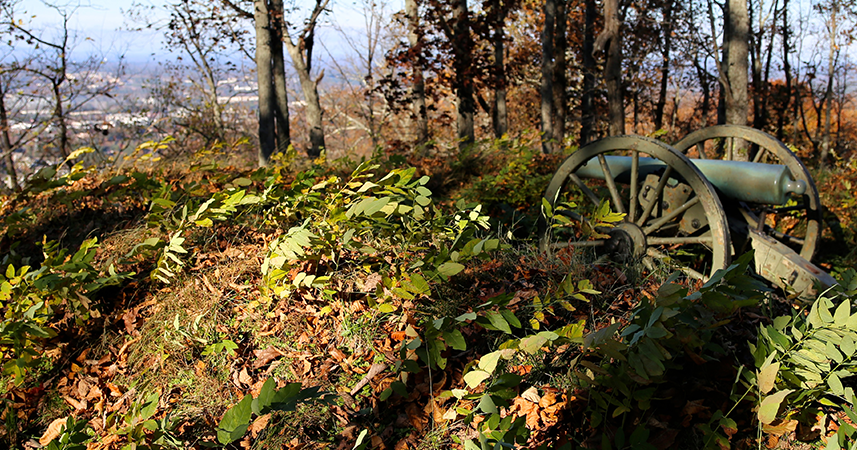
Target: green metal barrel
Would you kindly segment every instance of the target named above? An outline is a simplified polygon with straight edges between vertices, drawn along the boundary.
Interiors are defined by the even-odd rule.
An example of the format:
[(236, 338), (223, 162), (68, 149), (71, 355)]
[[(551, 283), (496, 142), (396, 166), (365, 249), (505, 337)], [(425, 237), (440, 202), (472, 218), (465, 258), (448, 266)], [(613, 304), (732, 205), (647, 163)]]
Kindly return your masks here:
[[(741, 201), (763, 204), (780, 205), (787, 203), (790, 195), (803, 195), (806, 191), (806, 183), (802, 180), (794, 180), (786, 166), (751, 162), (698, 159), (691, 160), (713, 186), (726, 197)], [(610, 172), (617, 181), (626, 183), (630, 182), (632, 157), (610, 155), (605, 157)], [(579, 177), (601, 179), (605, 178), (598, 159), (592, 159), (575, 172)], [(664, 169), (666, 165), (661, 161), (653, 158), (639, 157), (639, 173), (641, 177)]]

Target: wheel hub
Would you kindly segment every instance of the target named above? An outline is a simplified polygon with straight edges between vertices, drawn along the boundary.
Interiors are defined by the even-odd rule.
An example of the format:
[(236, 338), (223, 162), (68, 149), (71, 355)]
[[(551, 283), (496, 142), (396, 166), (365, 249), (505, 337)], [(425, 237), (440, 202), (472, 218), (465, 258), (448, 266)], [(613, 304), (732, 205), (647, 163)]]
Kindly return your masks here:
[(635, 224), (627, 222), (623, 222), (615, 227), (608, 233), (610, 237), (605, 247), (615, 258), (627, 260), (640, 258), (646, 254), (647, 243), (645, 234), (641, 228)]

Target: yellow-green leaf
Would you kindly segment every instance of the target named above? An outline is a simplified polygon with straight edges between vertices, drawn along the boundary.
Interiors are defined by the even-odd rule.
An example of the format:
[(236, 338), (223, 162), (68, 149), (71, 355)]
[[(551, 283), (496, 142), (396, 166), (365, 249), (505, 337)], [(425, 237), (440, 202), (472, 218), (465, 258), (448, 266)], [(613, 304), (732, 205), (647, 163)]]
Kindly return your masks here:
[(775, 420), (781, 404), (785, 397), (794, 391), (788, 388), (787, 390), (778, 391), (764, 398), (761, 403), (758, 413), (758, 420), (764, 424), (769, 424)]

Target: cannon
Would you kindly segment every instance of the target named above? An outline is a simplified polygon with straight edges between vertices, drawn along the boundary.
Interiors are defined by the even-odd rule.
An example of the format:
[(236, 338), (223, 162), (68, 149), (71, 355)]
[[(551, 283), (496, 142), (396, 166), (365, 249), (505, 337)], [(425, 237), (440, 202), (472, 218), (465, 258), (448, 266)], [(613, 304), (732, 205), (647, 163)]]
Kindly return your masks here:
[[(698, 130), (672, 145), (642, 136), (609, 137), (589, 144), (572, 153), (557, 169), (546, 191), (539, 221), (539, 247), (544, 252), (578, 251), (588, 248), (608, 257), (641, 260), (649, 269), (664, 265), (697, 279), (706, 280), (718, 270), (728, 267), (733, 257), (752, 248), (755, 252), (754, 271), (771, 283), (785, 289), (793, 289), (796, 297), (812, 300), (819, 291), (837, 283), (831, 276), (812, 263), (822, 224), (822, 210), (817, 189), (807, 169), (789, 148), (771, 135), (749, 127), (721, 125)], [(748, 152), (749, 161), (736, 160), (741, 152)]]

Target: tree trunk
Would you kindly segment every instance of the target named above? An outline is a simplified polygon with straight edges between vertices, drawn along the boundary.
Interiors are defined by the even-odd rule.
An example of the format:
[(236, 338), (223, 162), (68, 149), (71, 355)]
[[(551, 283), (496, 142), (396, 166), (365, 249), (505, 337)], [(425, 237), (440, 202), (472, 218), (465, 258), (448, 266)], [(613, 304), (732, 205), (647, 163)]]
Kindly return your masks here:
[[(70, 155), (67, 123), (62, 100), (62, 94), (60, 89), (60, 85), (65, 77), (61, 78), (59, 82), (54, 81), (52, 88), (55, 103), (54, 108), (54, 120), (55, 120), (59, 130), (59, 148), (61, 156), (65, 158)], [(70, 167), (73, 163), (70, 161), (68, 163)]]
[(494, 30), (492, 38), (494, 54), (494, 59), (493, 63), (495, 88), (494, 103), (492, 110), (492, 121), (495, 137), (499, 139), (508, 132), (508, 118), (506, 100), (506, 85), (507, 81), (505, 67), (504, 41), (505, 37), (504, 24), (507, 13), (505, 9), (505, 5), (501, 5), (502, 11), (495, 12), (497, 16), (493, 22)]
[(838, 25), (837, 20), (838, 6), (838, 2), (833, 2), (828, 26), (829, 38), (828, 67), (828, 76), (823, 109), (825, 116), (824, 128), (821, 141), (821, 150), (819, 162), (820, 167), (826, 168), (830, 150), (831, 130), (832, 114), (833, 86), (836, 64), (837, 48), (836, 37)]
[(554, 121), (553, 81), (554, 75), (554, 60), (555, 56), (554, 43), (555, 24), (557, 9), (557, 0), (545, 0), (544, 9), (545, 16), (542, 35), (542, 56), (541, 79), (541, 121), (542, 149), (544, 153), (551, 153), (555, 151), (556, 147), (553, 141), (554, 135), (553, 127)]
[[(724, 32), (724, 44), (728, 49), (726, 57), (726, 77), (728, 81), (725, 98), (725, 120), (726, 124), (746, 125), (748, 117), (748, 70), (749, 38), (749, 21), (747, 5), (747, 0), (727, 0), (726, 26)], [(734, 143), (734, 152), (731, 158), (737, 160), (748, 160), (746, 144), (736, 139)]]
[(707, 127), (709, 122), (708, 117), (708, 112), (710, 108), (711, 94), (710, 92), (709, 77), (704, 67), (700, 62), (697, 54), (694, 60), (694, 64), (700, 84), (702, 90), (703, 96), (700, 108), (701, 112), (700, 122), (700, 127)]
[(553, 138), (555, 151), (561, 150), (565, 140), (566, 130), (567, 104), (567, 71), (566, 52), (568, 47), (567, 32), (567, 0), (557, 0), (556, 16), (554, 23), (554, 71), (553, 94), (554, 109)]
[(412, 112), (416, 120), (416, 143), (417, 147), (423, 147), (427, 145), (429, 139), (425, 87), (423, 72), (422, 41), (422, 37), (419, 12), (419, 5), (417, 0), (405, 0), (405, 11), (407, 20), (408, 36), (408, 42), (415, 59), (412, 63), (413, 82), (413, 86), (411, 90), (411, 104)]
[(594, 49), (594, 31), (597, 9), (595, 0), (585, 0), (584, 36), (582, 54), (583, 71), (582, 94), (580, 107), (581, 109), (581, 123), (580, 140), (579, 145), (584, 146), (594, 139), (594, 121), (595, 115), (593, 98), (595, 93), (595, 81), (596, 61), (593, 55)]
[(6, 92), (2, 82), (2, 77), (0, 77), (0, 152), (2, 152), (2, 158), (6, 173), (9, 177), (9, 187), (17, 192), (19, 185), (12, 155), (13, 151), (11, 140), (9, 134), (10, 126), (6, 109), (5, 96)]
[(790, 43), (789, 41), (790, 25), (788, 21), (788, 11), (789, 5), (788, 0), (784, 0), (784, 4), (782, 10), (782, 29), (783, 53), (782, 57), (785, 82), (785, 101), (778, 104), (778, 115), (776, 135), (777, 139), (782, 141), (785, 137), (785, 132), (784, 130), (787, 113), (786, 111), (790, 111), (789, 105), (792, 100), (792, 77), (790, 61), (789, 57), (790, 53)]
[(474, 117), (475, 105), (471, 75), (472, 53), (472, 38), (470, 34), (469, 15), (467, 0), (454, 0), (452, 12), (453, 26), (453, 40), (452, 44), (454, 57), (454, 68), (455, 72), (454, 89), (456, 93), (458, 106), (457, 122), (459, 145), (461, 149), (475, 142)]
[(672, 14), (675, 0), (667, 0), (663, 10), (663, 34), (661, 52), (662, 59), (661, 64), (661, 74), (659, 94), (655, 107), (654, 118), (655, 126), (655, 130), (663, 129), (664, 110), (666, 102), (669, 74), (669, 69), (671, 61), (671, 35), (673, 30), (672, 21)]
[(594, 46), (596, 52), (603, 50), (607, 53), (604, 69), (604, 76), (607, 93), (609, 116), (609, 135), (621, 135), (625, 133), (624, 103), (622, 84), (622, 44), (619, 13), (619, 0), (604, 0), (604, 11), (605, 23), (603, 32), (598, 37)]
[(259, 121), (259, 138), (260, 144), (258, 154), (258, 165), (266, 166), (276, 148), (275, 114), (276, 102), (273, 82), (271, 37), (270, 26), (270, 14), (268, 7), (267, 0), (255, 0), (254, 5), (254, 21), (256, 36), (256, 50), (255, 55), (257, 70)]
[(283, 39), (286, 29), (283, 19), (284, 9), (283, 0), (272, 0), (271, 23), (271, 44), (273, 79), (275, 101), (276, 147), (278, 152), (286, 152), (291, 143), (290, 132), (290, 117), (288, 105), (288, 98), (284, 56)]
[(315, 6), (310, 18), (306, 22), (298, 38), (297, 43), (293, 42), (290, 36), (285, 33), (283, 41), (290, 56), (294, 67), (297, 73), (306, 105), (305, 111), (310, 141), (310, 146), (307, 150), (308, 157), (317, 158), (325, 146), (323, 127), (323, 114), (318, 93), (318, 85), (324, 74), (323, 70), (314, 80), (311, 76), (312, 60), (312, 51), (314, 43), (314, 32), (319, 16), (327, 6), (330, 0), (316, 0)]

